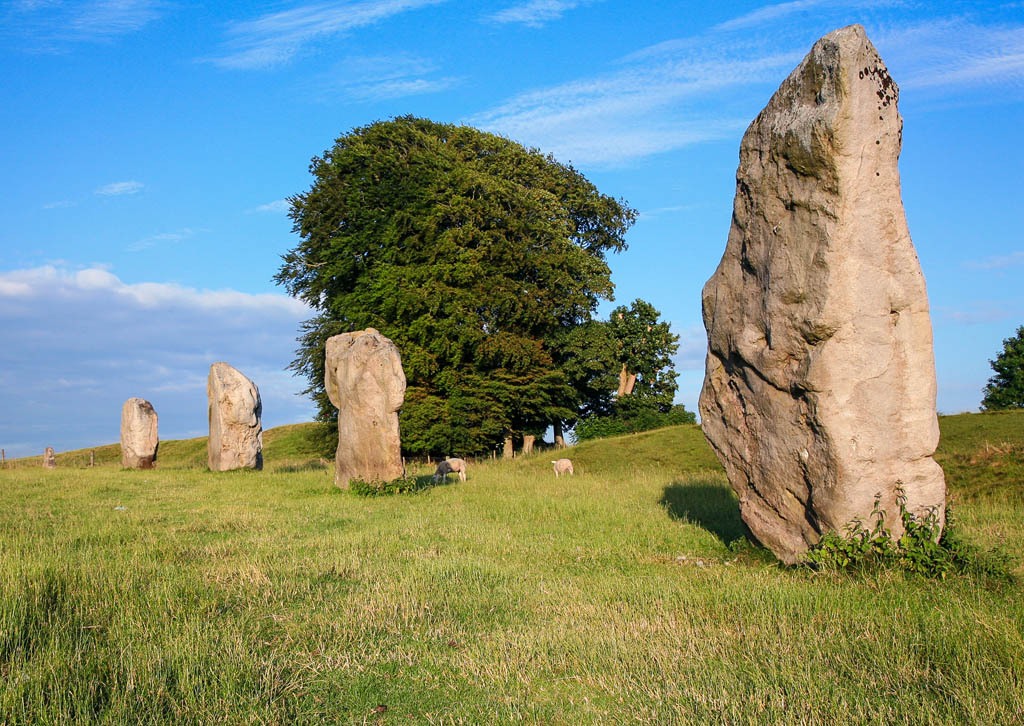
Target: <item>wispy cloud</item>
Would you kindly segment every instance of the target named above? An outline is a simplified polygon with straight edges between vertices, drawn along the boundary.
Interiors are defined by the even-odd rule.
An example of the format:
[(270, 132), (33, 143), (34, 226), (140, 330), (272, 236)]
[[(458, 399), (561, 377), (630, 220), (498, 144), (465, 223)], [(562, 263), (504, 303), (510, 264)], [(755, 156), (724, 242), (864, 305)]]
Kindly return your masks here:
[(95, 194), (101, 196), (113, 196), (130, 195), (138, 193), (144, 186), (143, 182), (133, 181), (127, 181), (117, 182), (105, 185), (94, 190)]
[(666, 214), (673, 214), (694, 209), (697, 205), (673, 205), (658, 208), (654, 208), (640, 211), (637, 216), (637, 221), (650, 220), (663, 216)]
[(723, 31), (739, 30), (775, 21), (801, 11), (810, 9), (824, 4), (827, 0), (790, 0), (792, 1), (765, 6), (719, 24), (713, 29)]
[(305, 47), (319, 39), (344, 34), (354, 29), (374, 24), (404, 12), (442, 3), (448, 0), (365, 0), (361, 2), (342, 2), (307, 4), (287, 10), (265, 14), (252, 20), (236, 22), (228, 28), (224, 53), (209, 60), (219, 66), (234, 69), (266, 69), (287, 62)]
[(531, 0), (527, 2), (509, 7), (487, 16), (487, 20), (497, 23), (520, 23), (532, 27), (539, 27), (550, 21), (559, 19), (566, 12), (582, 5), (590, 4), (596, 0)]
[(287, 199), (281, 199), (260, 205), (246, 211), (250, 214), (257, 213), (270, 213), (279, 214), (287, 212), (289, 209), (290, 205)]
[(7, 17), (11, 33), (20, 43), (28, 43), (34, 51), (60, 51), (67, 42), (100, 42), (141, 30), (146, 25), (159, 18), (166, 5), (162, 0), (92, 0), (84, 2), (18, 2), (11, 5)]
[(903, 74), (898, 81), (901, 89), (931, 89), (943, 92), (968, 87), (988, 87), (995, 84), (1007, 84), (1018, 87), (1024, 86), (1024, 24), (1010, 25), (981, 25), (962, 18), (945, 18), (908, 25), (881, 29), (875, 43), (883, 50), (890, 70), (897, 69)]
[(42, 209), (46, 210), (71, 207), (76, 205), (77, 203), (73, 201), (67, 200), (61, 200), (43, 204)]
[(443, 91), (457, 85), (461, 79), (450, 76), (432, 76), (438, 69), (437, 64), (427, 59), (408, 54), (350, 57), (337, 64), (328, 72), (320, 75), (312, 80), (313, 94), (333, 100), (338, 97), (364, 102), (384, 100)]
[(939, 307), (935, 311), (945, 318), (961, 324), (970, 325), (983, 324), (997, 322), (1010, 318), (1018, 317), (1022, 311), (1020, 305), (1001, 301), (975, 301), (969, 303), (961, 309), (956, 309), (949, 307)]
[(1001, 255), (988, 257), (980, 260), (969, 261), (963, 264), (967, 267), (977, 269), (988, 270), (1003, 269), (1020, 265), (1024, 265), (1024, 251), (1015, 251), (1007, 255)]
[(735, 59), (727, 55), (684, 53), (635, 64), (623, 70), (521, 94), (490, 110), (470, 118), (471, 123), (552, 152), (558, 157), (582, 164), (616, 164), (700, 142), (734, 136), (749, 123), (750, 111), (734, 116), (728, 102), (711, 104), (708, 97), (722, 98), (722, 92), (733, 87), (774, 80), (789, 70), (802, 56), (794, 53)]
[(191, 238), (195, 235), (195, 231), (190, 228), (185, 228), (176, 232), (161, 233), (148, 236), (130, 244), (125, 249), (128, 251), (133, 252), (156, 246), (162, 243), (172, 242), (179, 242)]

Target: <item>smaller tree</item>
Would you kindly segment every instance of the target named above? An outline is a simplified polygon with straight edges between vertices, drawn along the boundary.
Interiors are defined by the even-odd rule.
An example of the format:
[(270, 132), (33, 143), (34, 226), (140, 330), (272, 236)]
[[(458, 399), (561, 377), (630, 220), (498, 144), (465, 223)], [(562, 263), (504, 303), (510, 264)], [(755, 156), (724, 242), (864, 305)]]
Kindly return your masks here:
[(612, 311), (609, 321), (609, 326), (615, 347), (614, 354), (619, 367), (619, 384), (616, 395), (620, 402), (629, 396), (636, 396), (664, 413), (670, 409), (677, 388), (676, 377), (671, 358), (678, 351), (678, 336), (670, 332), (670, 323), (659, 320), (660, 312), (649, 303), (641, 299), (635, 299), (630, 306), (619, 306)]
[(1024, 326), (1019, 326), (1016, 332), (1016, 336), (1003, 340), (1003, 349), (990, 364), (995, 373), (983, 390), (984, 396), (981, 405), (984, 410), (999, 410), (1017, 408), (1024, 408)]

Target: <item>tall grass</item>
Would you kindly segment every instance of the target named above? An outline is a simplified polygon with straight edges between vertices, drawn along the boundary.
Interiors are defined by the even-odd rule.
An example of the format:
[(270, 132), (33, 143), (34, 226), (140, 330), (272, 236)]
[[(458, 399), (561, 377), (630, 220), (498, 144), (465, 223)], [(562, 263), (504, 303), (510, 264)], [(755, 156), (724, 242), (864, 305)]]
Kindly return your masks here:
[[(577, 476), (555, 478), (546, 454), (505, 462), (482, 462), (470, 468), (468, 481), (401, 496), (366, 499), (334, 489), (331, 472), (296, 445), (292, 460), (267, 456), (266, 471), (213, 474), (169, 458), (153, 471), (123, 471), (117, 467), (0, 470), (0, 723), (555, 723), (1011, 723), (1024, 717), (1024, 599), (1020, 589), (965, 576), (942, 582), (884, 571), (851, 578), (783, 568), (746, 539), (734, 496), (696, 427), (685, 426), (583, 445), (570, 450)], [(962, 530), (978, 544), (1006, 546), (1021, 562), (1024, 504), (1015, 493), (1024, 483), (1013, 479), (985, 495), (953, 493)], [(951, 457), (981, 450), (977, 436), (966, 443), (944, 441)], [(997, 435), (1001, 443), (1024, 440), (1022, 427)]]

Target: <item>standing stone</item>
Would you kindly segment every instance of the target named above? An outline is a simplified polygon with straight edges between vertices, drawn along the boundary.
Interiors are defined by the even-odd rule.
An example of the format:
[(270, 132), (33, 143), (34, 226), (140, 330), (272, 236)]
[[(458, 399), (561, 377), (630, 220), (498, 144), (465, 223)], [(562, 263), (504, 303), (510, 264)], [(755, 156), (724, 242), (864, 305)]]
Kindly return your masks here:
[(255, 384), (235, 368), (224, 362), (217, 362), (211, 365), (207, 385), (209, 427), (208, 450), (208, 465), (211, 471), (224, 471), (238, 469), (262, 469), (262, 428), (261, 419), (262, 407), (259, 391)]
[(931, 327), (925, 283), (904, 217), (897, 164), (903, 125), (896, 106), (899, 91), (861, 26), (853, 25), (833, 32), (818, 41), (747, 130), (741, 144), (732, 225), (723, 259), (703, 290), (703, 317), (709, 340), (705, 379), (699, 402), (703, 429), (737, 492), (743, 519), (756, 537), (786, 563), (794, 562), (827, 531), (841, 532), (858, 517), (869, 526), (877, 495), (894, 539), (903, 532), (896, 497), (902, 487), (909, 511), (921, 516), (933, 508), (944, 522), (945, 484), (942, 470), (932, 458), (939, 434), (935, 405), (936, 387)]
[(503, 451), (502, 458), (509, 459), (514, 458), (514, 441), (512, 436), (505, 436), (503, 444)]
[(532, 454), (536, 438), (535, 435), (528, 434), (524, 434), (523, 440), (522, 455), (528, 455)]
[(50, 469), (55, 469), (56, 465), (55, 450), (51, 447), (46, 447), (43, 458), (43, 468)]
[(333, 336), (326, 341), (325, 386), (330, 400), (338, 409), (338, 424), (339, 436), (335, 464), (335, 484), (341, 488), (347, 488), (351, 479), (361, 479), (365, 481), (390, 481), (404, 476), (401, 453), (398, 412), (404, 401), (406, 381), (397, 346), (372, 327), (365, 330)]
[(158, 444), (158, 417), (150, 402), (133, 396), (127, 400), (122, 408), (120, 438), (122, 454), (122, 467), (132, 469), (150, 469), (155, 467)]

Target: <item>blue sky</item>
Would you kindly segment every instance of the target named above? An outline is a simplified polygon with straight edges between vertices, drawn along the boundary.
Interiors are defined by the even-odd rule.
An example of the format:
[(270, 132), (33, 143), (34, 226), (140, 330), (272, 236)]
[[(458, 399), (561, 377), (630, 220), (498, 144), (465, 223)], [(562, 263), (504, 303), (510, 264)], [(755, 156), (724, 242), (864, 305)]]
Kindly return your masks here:
[(891, 0), (685, 3), (614, 0), (383, 0), (209, 3), (174, 0), (17, 0), (0, 5), (0, 220), (0, 444), (11, 457), (117, 441), (121, 403), (133, 395), (154, 403), (164, 439), (206, 434), (205, 382), (210, 362), (226, 360), (254, 379), (263, 395), (266, 427), (310, 419), (313, 410), (285, 367), (292, 358), (297, 325), (309, 312), (271, 283), (281, 254), (295, 244), (283, 199), (309, 187), (308, 162), (351, 128), (404, 113), (474, 125), (541, 149), (579, 168), (605, 193), (624, 198), (641, 213), (626, 251), (611, 260), (618, 304), (641, 296), (659, 308), (681, 336), (679, 398), (693, 411), (703, 375), (705, 339), (700, 317), (700, 290), (720, 259), (729, 229), (739, 142), (745, 128), (819, 36), (849, 23), (863, 23), (901, 89), (905, 144), (900, 165), (909, 226), (928, 282), (935, 336), (939, 411), (975, 410), (1001, 342), (1024, 322), (1024, 205), (1021, 201), (1024, 155), (1024, 2), (902, 2)]

